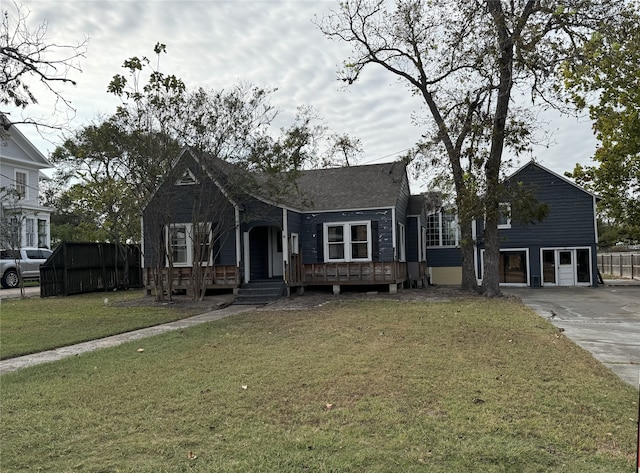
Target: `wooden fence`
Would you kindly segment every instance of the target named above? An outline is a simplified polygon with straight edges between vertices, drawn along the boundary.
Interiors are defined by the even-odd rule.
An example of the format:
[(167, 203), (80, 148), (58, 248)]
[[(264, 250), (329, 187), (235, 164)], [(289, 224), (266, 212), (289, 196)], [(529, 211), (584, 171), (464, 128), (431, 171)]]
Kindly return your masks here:
[(599, 271), (603, 274), (608, 274), (617, 277), (633, 279), (640, 279), (640, 253), (624, 253), (599, 253), (597, 256), (597, 262)]
[(122, 287), (142, 287), (141, 259), (140, 248), (136, 245), (126, 245), (118, 249), (115, 244), (103, 243), (63, 242), (55, 249), (53, 253), (40, 268), (40, 291), (41, 297), (45, 297), (76, 294), (97, 291), (108, 291)]

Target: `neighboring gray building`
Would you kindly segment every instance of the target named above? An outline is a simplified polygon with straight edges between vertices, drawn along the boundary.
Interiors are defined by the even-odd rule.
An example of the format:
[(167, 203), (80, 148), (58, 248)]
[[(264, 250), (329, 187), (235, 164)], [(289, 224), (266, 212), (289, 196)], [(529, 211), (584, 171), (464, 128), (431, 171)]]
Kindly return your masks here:
[(42, 175), (40, 170), (54, 167), (41, 152), (25, 137), (15, 125), (10, 124), (3, 115), (0, 115), (0, 180), (0, 246), (4, 248), (33, 247), (50, 247), (50, 219), (51, 209), (40, 205), (40, 193), (39, 188)]

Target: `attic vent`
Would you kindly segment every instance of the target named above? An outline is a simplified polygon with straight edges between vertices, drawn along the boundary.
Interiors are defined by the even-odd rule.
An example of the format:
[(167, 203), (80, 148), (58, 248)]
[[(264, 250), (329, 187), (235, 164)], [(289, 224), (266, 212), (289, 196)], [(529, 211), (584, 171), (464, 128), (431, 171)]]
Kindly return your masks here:
[(176, 185), (193, 185), (198, 183), (198, 181), (190, 169), (185, 169), (185, 171), (183, 174), (181, 178), (176, 181)]

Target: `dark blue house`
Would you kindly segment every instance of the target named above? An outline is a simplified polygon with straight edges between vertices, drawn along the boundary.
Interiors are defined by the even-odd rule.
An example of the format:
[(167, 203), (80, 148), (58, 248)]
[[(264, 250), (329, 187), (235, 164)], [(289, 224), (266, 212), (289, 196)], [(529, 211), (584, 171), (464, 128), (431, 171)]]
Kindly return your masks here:
[(403, 284), (423, 285), (426, 281), (426, 213), (421, 196), (411, 196), (404, 162), (301, 171), (287, 176), (252, 173), (192, 149), (185, 149), (178, 158), (169, 176), (160, 185), (143, 211), (143, 238), (145, 283), (148, 289), (157, 287), (156, 278), (161, 278), (174, 289), (192, 290), (196, 276), (210, 289), (236, 289), (256, 281), (281, 280), (288, 293), (293, 287), (300, 293), (308, 286), (330, 285), (337, 294), (344, 285), (385, 285), (392, 294)]
[[(499, 227), (500, 241), (500, 281), (502, 285), (525, 286), (594, 286), (598, 283), (596, 257), (598, 239), (595, 211), (597, 197), (565, 178), (532, 161), (523, 166), (506, 180), (506, 186), (519, 185), (531, 191), (540, 202), (548, 205), (548, 215), (540, 222), (533, 222), (526, 225), (515, 223), (518, 219), (507, 200), (501, 204), (503, 211)], [(427, 226), (427, 250), (430, 280), (434, 284), (459, 284), (461, 279), (461, 263), (455, 210), (439, 209), (429, 214)], [(475, 224), (477, 282), (481, 283), (484, 250), (482, 222), (478, 220)]]

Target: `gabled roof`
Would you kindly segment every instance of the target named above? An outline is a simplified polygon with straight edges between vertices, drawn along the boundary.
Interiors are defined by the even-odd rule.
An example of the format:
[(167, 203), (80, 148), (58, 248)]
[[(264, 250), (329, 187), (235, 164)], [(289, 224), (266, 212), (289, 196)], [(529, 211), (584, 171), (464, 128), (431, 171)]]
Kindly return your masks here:
[[(3, 127), (2, 134), (6, 136), (0, 136), (0, 149), (5, 147), (5, 152), (2, 153), (3, 160), (10, 161), (27, 164), (32, 168), (43, 169), (52, 168), (53, 166), (46, 158), (18, 128), (17, 126), (12, 124), (4, 114), (0, 114), (0, 123)], [(5, 146), (1, 141), (4, 138), (14, 143), (16, 147), (9, 145)], [(6, 151), (11, 149), (15, 150), (10, 154)]]
[(581, 191), (599, 200), (601, 198), (595, 194), (583, 188), (575, 183), (569, 179), (550, 170), (536, 162), (532, 160), (522, 166), (505, 179), (506, 182), (512, 179), (518, 174), (528, 167), (534, 166), (542, 170), (567, 183)]
[[(408, 186), (405, 163), (401, 161), (379, 164), (298, 171), (287, 177), (284, 173), (279, 175), (269, 175), (265, 173), (254, 173), (251, 178), (247, 178), (248, 171), (241, 167), (191, 148), (184, 148), (172, 163), (174, 168), (187, 154), (197, 163), (234, 205), (239, 197), (240, 186), (244, 193), (272, 205), (284, 207), (303, 212), (390, 208), (395, 206), (404, 186)], [(154, 193), (146, 204), (153, 198)], [(281, 191), (286, 188), (286, 192)]]

